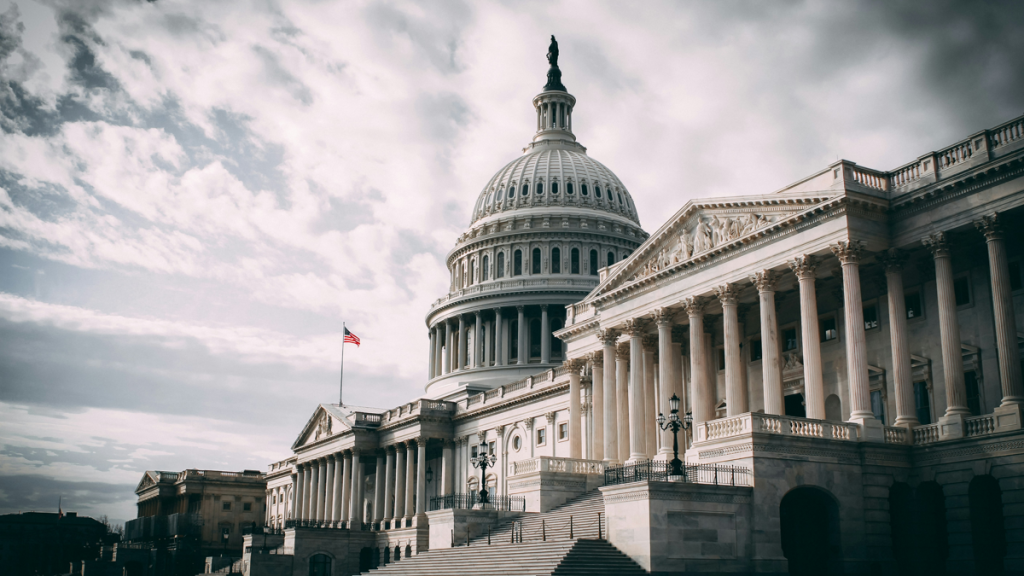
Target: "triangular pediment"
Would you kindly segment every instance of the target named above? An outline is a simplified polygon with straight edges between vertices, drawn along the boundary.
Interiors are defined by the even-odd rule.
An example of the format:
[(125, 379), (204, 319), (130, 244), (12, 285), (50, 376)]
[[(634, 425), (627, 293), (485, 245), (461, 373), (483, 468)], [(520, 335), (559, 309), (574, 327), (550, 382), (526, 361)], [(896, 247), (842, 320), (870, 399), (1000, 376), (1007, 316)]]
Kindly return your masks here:
[(615, 268), (587, 298), (593, 299), (627, 285), (676, 267), (682, 268), (742, 245), (781, 227), (809, 212), (820, 209), (821, 205), (833, 201), (843, 193), (835, 191), (823, 191), (819, 193), (789, 193), (690, 201), (685, 205), (627, 259)]
[(351, 429), (351, 423), (348, 418), (346, 408), (335, 405), (320, 404), (309, 419), (293, 445), (293, 449), (318, 442), (327, 438), (344, 432)]
[(140, 493), (145, 490), (158, 484), (160, 481), (163, 474), (171, 474), (171, 473), (152, 470), (145, 472), (135, 490), (136, 493)]

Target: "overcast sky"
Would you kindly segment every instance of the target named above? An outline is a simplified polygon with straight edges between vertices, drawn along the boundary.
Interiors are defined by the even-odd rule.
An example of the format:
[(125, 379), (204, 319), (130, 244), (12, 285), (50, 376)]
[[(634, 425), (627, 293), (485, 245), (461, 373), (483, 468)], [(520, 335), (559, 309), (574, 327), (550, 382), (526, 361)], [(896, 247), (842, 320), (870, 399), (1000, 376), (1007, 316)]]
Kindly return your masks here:
[(0, 513), (54, 509), (61, 494), (65, 509), (122, 519), (134, 517), (134, 487), (146, 469), (261, 469), (283, 457), (318, 403), (336, 401), (342, 321), (364, 341), (346, 353), (346, 401), (388, 408), (421, 395), (426, 375), (428, 305), (446, 291), (445, 255), (466, 225), (479, 189), (533, 136), (532, 98), (545, 83), (548, 36), (558, 36), (563, 82), (578, 99), (573, 125), (580, 141), (627, 184), (648, 232), (692, 197), (770, 193), (841, 158), (885, 170), (1024, 113), (1024, 2), (973, 2), (509, 2), (503, 3), (72, 1), (0, 2)]

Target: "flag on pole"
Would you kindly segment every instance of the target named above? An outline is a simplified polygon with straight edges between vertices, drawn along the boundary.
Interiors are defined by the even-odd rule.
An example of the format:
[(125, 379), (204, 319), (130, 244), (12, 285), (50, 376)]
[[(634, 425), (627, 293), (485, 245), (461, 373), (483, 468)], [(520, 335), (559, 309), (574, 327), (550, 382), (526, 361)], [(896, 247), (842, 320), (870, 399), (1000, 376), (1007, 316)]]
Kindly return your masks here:
[(359, 347), (360, 343), (360, 339), (356, 335), (352, 333), (346, 328), (344, 330), (344, 338), (343, 343), (352, 343)]

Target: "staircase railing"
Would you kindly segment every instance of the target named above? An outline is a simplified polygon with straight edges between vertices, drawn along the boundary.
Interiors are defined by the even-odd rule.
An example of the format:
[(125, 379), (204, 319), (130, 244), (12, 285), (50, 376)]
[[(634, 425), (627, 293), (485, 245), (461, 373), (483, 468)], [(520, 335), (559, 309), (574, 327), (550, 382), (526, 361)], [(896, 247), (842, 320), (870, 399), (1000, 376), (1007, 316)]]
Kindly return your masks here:
[[(479, 503), (479, 493), (473, 492), (466, 494), (458, 493), (432, 497), (429, 502), (429, 511), (449, 509), (471, 509)], [(495, 495), (489, 495), (486, 509), (515, 512), (525, 512), (526, 506), (525, 496)]]
[(522, 520), (516, 520), (512, 522), (511, 533), (506, 541), (513, 543), (565, 540), (571, 540), (590, 537), (596, 532), (597, 539), (602, 540), (606, 532), (606, 516), (602, 511), (590, 514), (580, 515), (570, 515), (566, 521), (554, 522), (547, 518), (541, 518), (541, 526), (528, 529)]
[(683, 476), (672, 476), (670, 462), (646, 460), (627, 465), (609, 467), (605, 468), (605, 485), (613, 485), (644, 481), (655, 481), (662, 482), (675, 481), (705, 484), (737, 486), (749, 486), (750, 478), (749, 469), (745, 467), (708, 464), (691, 465), (687, 464), (682, 465)]

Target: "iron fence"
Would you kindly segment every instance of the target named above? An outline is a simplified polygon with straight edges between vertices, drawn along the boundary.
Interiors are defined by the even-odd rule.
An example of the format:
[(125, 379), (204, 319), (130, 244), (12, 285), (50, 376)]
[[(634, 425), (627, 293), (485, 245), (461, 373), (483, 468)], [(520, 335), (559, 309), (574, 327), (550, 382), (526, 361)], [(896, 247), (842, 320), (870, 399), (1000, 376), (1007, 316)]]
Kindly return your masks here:
[[(472, 492), (467, 494), (450, 494), (431, 498), (429, 504), (429, 511), (449, 509), (470, 509), (479, 503), (479, 493)], [(489, 495), (487, 505), (490, 509), (502, 511), (525, 512), (526, 500), (524, 496), (513, 496)]]
[(750, 478), (749, 469), (745, 467), (708, 464), (691, 465), (687, 464), (682, 465), (683, 475), (679, 478), (670, 475), (671, 469), (671, 463), (664, 461), (645, 460), (632, 464), (605, 468), (605, 485), (613, 485), (644, 481), (657, 481), (661, 482), (676, 481), (705, 484), (737, 486), (749, 486)]

